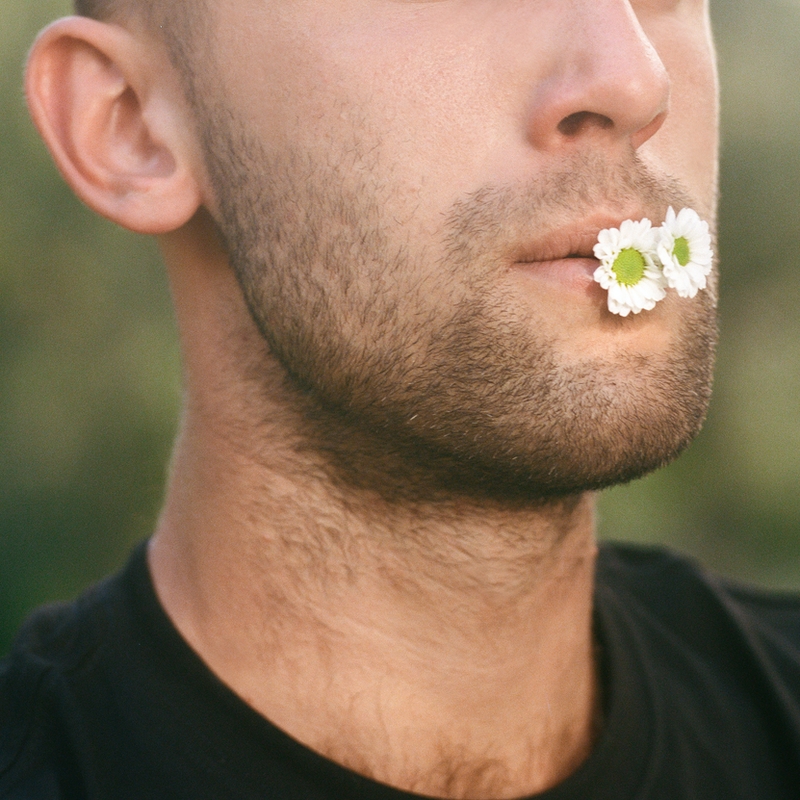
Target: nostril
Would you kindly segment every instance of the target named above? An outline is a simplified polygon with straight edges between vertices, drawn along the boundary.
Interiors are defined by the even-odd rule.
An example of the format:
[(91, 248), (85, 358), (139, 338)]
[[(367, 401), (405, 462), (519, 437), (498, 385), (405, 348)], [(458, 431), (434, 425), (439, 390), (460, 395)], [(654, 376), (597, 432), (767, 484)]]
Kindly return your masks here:
[(601, 129), (608, 129), (613, 127), (614, 122), (608, 117), (594, 112), (584, 111), (572, 113), (560, 121), (557, 127), (559, 132), (563, 135), (569, 137), (573, 137), (581, 133), (585, 129), (590, 126), (595, 126)]

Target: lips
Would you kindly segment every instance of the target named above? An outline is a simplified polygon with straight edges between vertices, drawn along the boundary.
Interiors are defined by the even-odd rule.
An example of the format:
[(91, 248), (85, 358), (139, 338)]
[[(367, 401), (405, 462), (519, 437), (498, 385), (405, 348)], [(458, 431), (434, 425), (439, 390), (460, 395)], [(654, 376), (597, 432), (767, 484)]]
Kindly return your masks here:
[(642, 219), (646, 214), (633, 214), (596, 217), (586, 221), (559, 228), (534, 240), (518, 250), (513, 261), (523, 264), (548, 263), (570, 259), (594, 259), (593, 249), (600, 231), (606, 228), (618, 227), (625, 218)]
[(611, 227), (618, 227), (625, 218), (641, 218), (646, 215), (633, 213), (633, 215), (597, 215), (570, 225), (561, 227), (538, 237), (518, 249), (513, 258), (514, 272), (517, 276), (524, 279), (524, 284), (555, 289), (560, 292), (567, 291), (573, 297), (582, 296), (590, 299), (592, 303), (601, 304), (605, 302), (605, 293), (593, 277), (599, 263), (593, 252), (600, 230)]
[(538, 242), (521, 253), (516, 261), (523, 263), (549, 262), (571, 258), (593, 258), (593, 250), (600, 228), (595, 230), (579, 234), (563, 234), (556, 236), (552, 236)]

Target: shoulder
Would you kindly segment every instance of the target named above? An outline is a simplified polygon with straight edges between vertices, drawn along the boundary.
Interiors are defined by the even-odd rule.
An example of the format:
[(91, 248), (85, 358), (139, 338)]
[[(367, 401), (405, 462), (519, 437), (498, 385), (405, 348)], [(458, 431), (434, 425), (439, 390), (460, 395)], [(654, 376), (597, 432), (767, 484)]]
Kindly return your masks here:
[(92, 675), (113, 638), (107, 634), (119, 627), (125, 592), (122, 577), (116, 576), (95, 586), (73, 602), (48, 606), (35, 611), (22, 626), (6, 659), (0, 663), (0, 797), (42, 800), (74, 795), (71, 787), (79, 778), (70, 774), (66, 752), (79, 745), (81, 725), (79, 696), (83, 686), (93, 683)]
[(633, 662), (636, 667), (621, 671), (609, 694), (624, 693), (632, 675), (638, 675), (653, 724), (652, 751), (658, 766), (654, 773), (662, 796), (795, 797), (800, 769), (800, 596), (738, 586), (708, 571), (690, 559), (659, 548), (603, 545), (598, 559), (596, 601), (599, 641), (617, 659), (611, 665)]
[(600, 550), (597, 573), (597, 605), (614, 605), (652, 640), (686, 649), (698, 657), (718, 661), (722, 670), (732, 666), (743, 670), (747, 665), (759, 673), (771, 675), (773, 682), (786, 682), (792, 685), (795, 696), (800, 696), (800, 594), (771, 592), (734, 583), (706, 570), (694, 561), (663, 548), (604, 543)]
[(707, 570), (692, 559), (662, 547), (614, 543), (603, 543), (600, 547), (597, 574), (598, 584), (635, 597), (662, 614), (675, 615), (689, 611), (700, 612), (705, 607), (723, 604), (728, 610), (748, 615), (766, 625), (784, 631), (790, 637), (800, 640), (800, 593), (770, 591), (736, 583)]

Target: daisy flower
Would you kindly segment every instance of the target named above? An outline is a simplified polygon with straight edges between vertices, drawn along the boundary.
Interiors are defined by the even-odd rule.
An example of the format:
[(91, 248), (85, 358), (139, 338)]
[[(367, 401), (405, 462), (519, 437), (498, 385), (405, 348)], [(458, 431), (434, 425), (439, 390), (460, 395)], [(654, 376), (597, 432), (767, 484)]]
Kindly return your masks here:
[(657, 247), (657, 251), (668, 286), (676, 290), (680, 297), (693, 298), (698, 291), (706, 287), (707, 277), (712, 270), (713, 255), (709, 230), (707, 222), (701, 220), (697, 213), (689, 208), (682, 208), (678, 214), (670, 207), (660, 231), (660, 237)]
[(626, 220), (622, 222), (619, 229), (611, 228), (600, 231), (597, 243), (594, 247), (594, 255), (601, 262), (592, 276), (608, 293), (608, 310), (622, 316), (652, 309), (658, 301), (665, 297), (666, 279), (657, 263), (658, 231), (652, 228), (650, 220), (646, 218), (638, 221)]

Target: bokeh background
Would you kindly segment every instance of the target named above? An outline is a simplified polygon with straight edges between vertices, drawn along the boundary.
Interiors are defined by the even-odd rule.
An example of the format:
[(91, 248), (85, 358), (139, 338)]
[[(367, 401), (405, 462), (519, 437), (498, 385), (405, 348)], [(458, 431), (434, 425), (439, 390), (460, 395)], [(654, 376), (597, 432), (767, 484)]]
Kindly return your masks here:
[[(180, 398), (178, 351), (165, 278), (153, 242), (116, 229), (79, 205), (59, 178), (27, 118), (22, 98), (21, 64), (37, 29), (70, 9), (66, 0), (0, 0), (0, 654), (5, 652), (22, 617), (37, 604), (69, 597), (121, 564), (134, 543), (149, 534), (157, 514)], [(719, 49), (723, 104), (722, 196), (720, 244), (724, 273), (721, 297), (722, 335), (715, 396), (705, 430), (687, 454), (667, 470), (602, 496), (600, 523), (603, 537), (673, 545), (732, 578), (783, 589), (800, 589), (800, 0), (712, 0)]]

